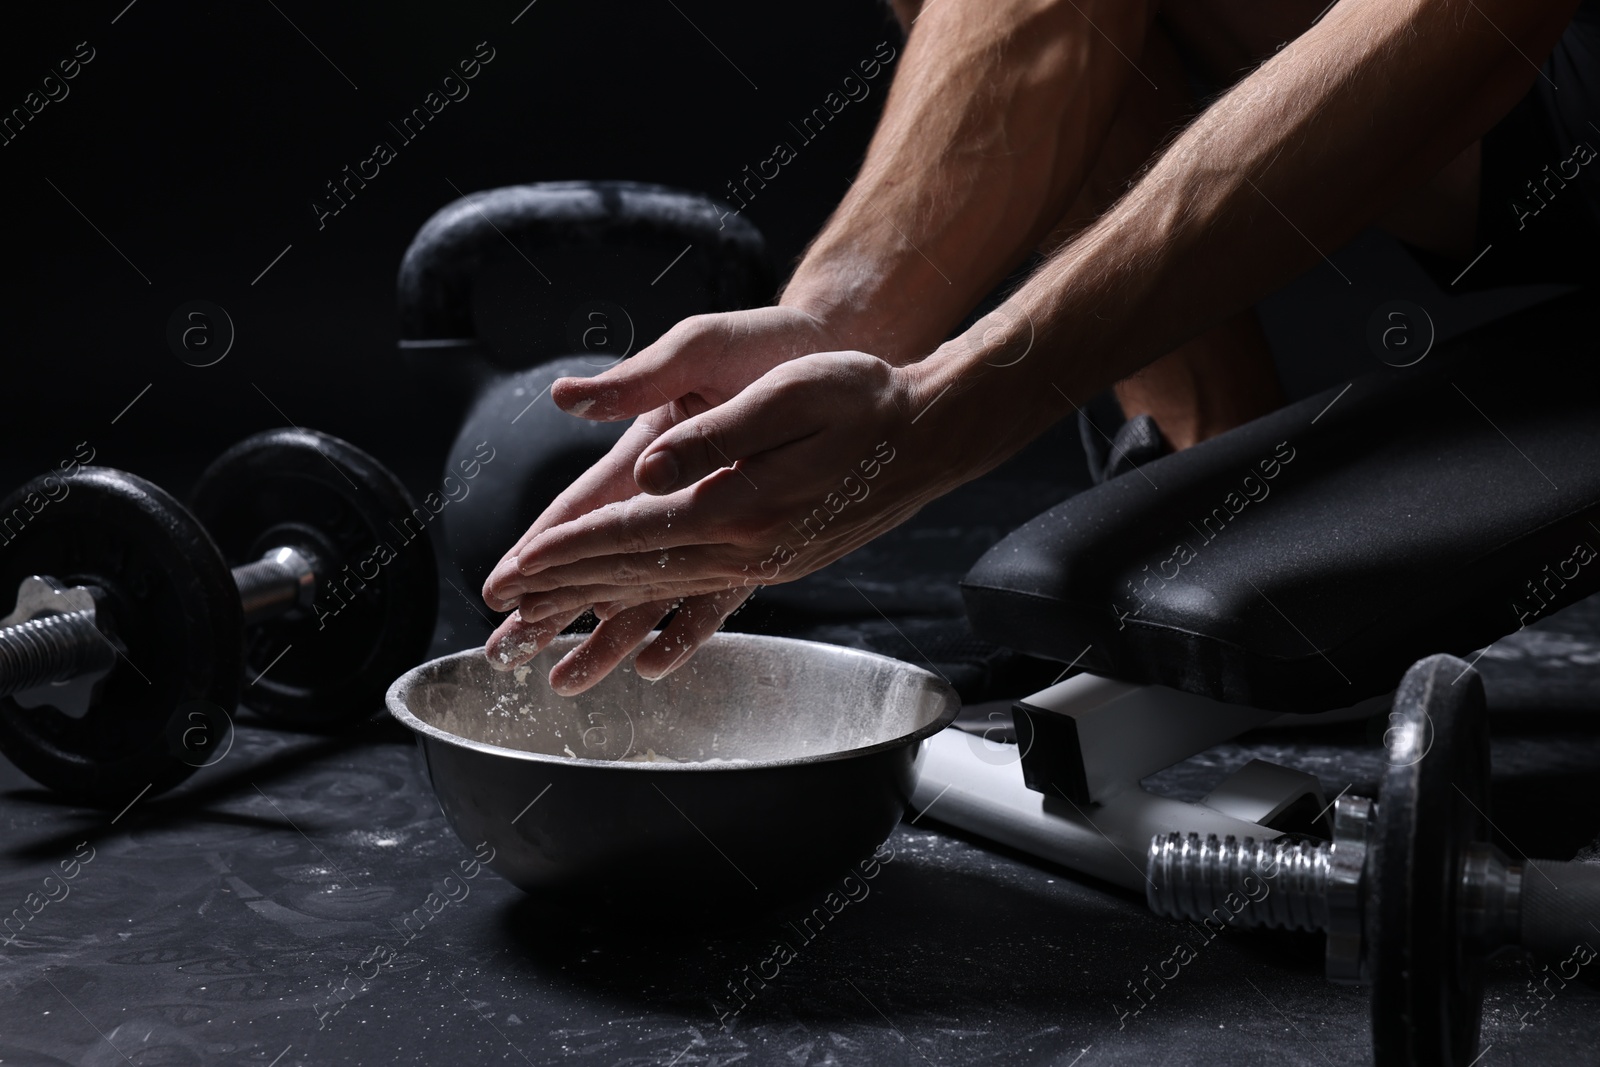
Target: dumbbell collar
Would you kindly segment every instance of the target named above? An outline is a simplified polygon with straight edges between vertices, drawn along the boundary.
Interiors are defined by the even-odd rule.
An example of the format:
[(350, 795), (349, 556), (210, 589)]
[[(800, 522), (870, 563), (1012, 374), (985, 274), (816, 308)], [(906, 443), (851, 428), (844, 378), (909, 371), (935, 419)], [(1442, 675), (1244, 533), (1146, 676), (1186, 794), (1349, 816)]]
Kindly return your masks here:
[(114, 666), (119, 650), (106, 613), (100, 609), (101, 590), (86, 586), (66, 586), (52, 577), (34, 575), (20, 580), (14, 610), (0, 621), (0, 696), (8, 696), (40, 686), (82, 677), (102, 675)]
[(36, 575), (23, 578), (18, 586), (14, 610), (0, 620), (0, 626), (16, 625), (46, 616), (86, 611), (92, 619), (98, 612), (98, 590), (85, 586), (66, 586), (52, 577)]
[(1364, 906), (1370, 883), (1366, 872), (1375, 804), (1369, 799), (1342, 795), (1334, 803), (1334, 836), (1329, 851), (1326, 905), (1328, 920), (1325, 965), (1327, 979), (1344, 984), (1362, 983), (1367, 979), (1364, 938)]
[(1524, 867), (1510, 862), (1500, 850), (1488, 842), (1475, 842), (1463, 848), (1457, 910), (1460, 917), (1462, 939), (1475, 952), (1487, 957), (1504, 947), (1517, 944), (1520, 940)]
[[(1335, 803), (1334, 840), (1330, 849), (1327, 888), (1328, 935), (1326, 953), (1326, 975), (1330, 980), (1344, 984), (1362, 984), (1370, 979), (1363, 936), (1365, 901), (1376, 881), (1367, 870), (1376, 807), (1371, 800), (1356, 797), (1342, 797)], [(1478, 842), (1463, 849), (1457, 905), (1463, 941), (1475, 952), (1485, 957), (1518, 941), (1523, 867), (1511, 863), (1501, 851), (1488, 842)]]

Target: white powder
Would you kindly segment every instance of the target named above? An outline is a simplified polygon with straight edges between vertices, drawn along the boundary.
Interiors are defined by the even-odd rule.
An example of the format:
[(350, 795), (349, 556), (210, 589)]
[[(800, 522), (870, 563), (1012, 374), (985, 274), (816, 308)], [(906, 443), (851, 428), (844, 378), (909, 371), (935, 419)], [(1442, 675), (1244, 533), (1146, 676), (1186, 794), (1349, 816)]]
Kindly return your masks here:
[(652, 749), (647, 748), (644, 753), (633, 753), (622, 758), (619, 762), (642, 763), (678, 763), (682, 761), (658, 754)]

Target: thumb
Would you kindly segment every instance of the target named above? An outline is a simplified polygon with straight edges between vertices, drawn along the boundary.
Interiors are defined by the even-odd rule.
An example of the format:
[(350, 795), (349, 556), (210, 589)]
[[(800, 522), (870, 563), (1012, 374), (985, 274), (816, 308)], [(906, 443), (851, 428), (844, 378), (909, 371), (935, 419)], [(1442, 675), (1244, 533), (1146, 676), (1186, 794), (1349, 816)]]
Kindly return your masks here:
[(634, 467), (635, 482), (647, 493), (665, 495), (692, 484), (723, 467), (811, 435), (822, 426), (812, 405), (784, 403), (782, 389), (757, 383), (721, 405), (681, 422), (664, 432), (641, 453)]
[(715, 315), (687, 318), (637, 354), (590, 378), (560, 378), (552, 385), (551, 394), (556, 405), (569, 414), (597, 421), (615, 421), (630, 418), (660, 407), (704, 387), (705, 370), (727, 345), (728, 331), (717, 324)]

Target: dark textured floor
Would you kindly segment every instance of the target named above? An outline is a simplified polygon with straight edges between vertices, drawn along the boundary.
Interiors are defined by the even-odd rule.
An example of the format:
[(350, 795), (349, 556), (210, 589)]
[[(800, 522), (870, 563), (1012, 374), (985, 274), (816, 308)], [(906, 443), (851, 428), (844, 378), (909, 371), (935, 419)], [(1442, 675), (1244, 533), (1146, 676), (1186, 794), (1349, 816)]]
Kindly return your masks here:
[[(445, 826), (408, 736), (383, 720), (336, 739), (241, 725), (229, 756), (167, 796), (142, 800), (115, 818), (59, 803), (0, 760), (0, 923), (0, 1063), (9, 1065), (362, 1064), (925, 1064), (1357, 1064), (1370, 1062), (1363, 994), (1321, 980), (1315, 940), (1230, 933), (1205, 946), (1147, 1009), (1119, 1024), (1129, 985), (1191, 934), (1150, 916), (1136, 898), (920, 822), (895, 831), (883, 873), (724, 1027), (729, 992), (806, 906), (730, 929), (653, 936), (624, 911), (542, 908), (488, 872), (407, 942), (395, 927), (472, 854)], [(17, 74), (47, 69), (71, 42), (90, 37), (104, 56), (27, 134), (0, 180), (16, 205), (8, 238), (21, 282), (9, 290), (4, 390), (11, 398), (0, 479), (8, 489), (91, 441), (100, 459), (182, 493), (212, 456), (244, 434), (292, 420), (349, 438), (396, 467), (419, 494), (435, 487), (456, 420), (395, 359), (394, 271), (415, 227), (460, 191), (549, 178), (628, 177), (718, 193), (890, 32), (885, 6), (848, 0), (752, 14), (746, 5), (698, 4), (692, 18), (715, 31), (717, 58), (679, 5), (286, 5), (242, 5), (221, 19), (188, 7), (43, 5), (11, 14), (0, 48)], [(1070, 424), (1040, 444), (1005, 489), (973, 484), (827, 572), (760, 596), (737, 621), (950, 665), (956, 577), (996, 536), (1084, 484)], [(1588, 603), (1500, 643), (1481, 660), (1496, 708), (1495, 822), (1531, 853), (1566, 856), (1600, 827), (1594, 769), (1600, 761), (1600, 604)], [(1447, 295), (1385, 239), (1367, 235), (1260, 306), (1290, 396), (1305, 396), (1375, 366), (1365, 338), (1374, 310), (1401, 297), (1427, 306), (1442, 339), (1532, 297), (1525, 293)], [(1502, 964), (1489, 994), (1482, 1065), (1600, 1063), (1596, 991), (1574, 983), (1546, 1005), (1517, 964)], [(327, 227), (305, 207), (383, 122), (408, 110), (469, 43), (486, 36), (503, 55), (464, 104)], [(781, 265), (795, 258), (849, 184), (884, 94), (848, 110), (750, 210)], [(1318, 772), (1329, 790), (1373, 785), (1377, 740), (1359, 727), (1250, 736), (1157, 776), (1160, 787), (1190, 798), (1256, 754)], [(176, 307), (201, 296), (225, 307), (239, 334), (226, 362), (199, 369), (173, 352), (166, 328)], [(471, 581), (447, 586), (435, 652), (476, 643), (488, 627)], [(593, 295), (544, 257), (545, 312), (554, 323)], [(660, 276), (653, 260), (608, 282), (614, 299)], [(494, 308), (479, 308), (483, 336), (504, 336)], [(44, 881), (79, 856), (70, 882)]]
[[(0, 1064), (331, 1064), (335, 1063), (841, 1064), (1360, 1064), (1370, 1062), (1364, 992), (1323, 982), (1315, 938), (1230, 932), (1207, 944), (1192, 928), (1155, 919), (1133, 897), (931, 827), (901, 825), (888, 842), (894, 853), (869, 888), (807, 943), (787, 927), (810, 903), (718, 931), (643, 927), (623, 909), (539, 906), (487, 871), (407, 942), (396, 926), (472, 854), (445, 826), (409, 739), (381, 719), (344, 738), (319, 738), (242, 725), (230, 755), (168, 796), (139, 802), (116, 820), (59, 803), (6, 768), (0, 771), (4, 911), (19, 907), (71, 856), (93, 856), (0, 950)], [(1600, 828), (1595, 766), (1600, 765), (1600, 601), (1589, 601), (1497, 644), (1480, 661), (1494, 706), (1494, 816), (1510, 850), (1567, 858)], [(1547, 1002), (1533, 996), (1524, 964), (1497, 962), (1484, 1015), (1485, 1065), (1600, 1061), (1600, 990), (1575, 982)], [(1329, 790), (1373, 788), (1381, 756), (1368, 726), (1261, 732), (1157, 775), (1152, 784), (1177, 796), (1198, 797), (1225, 771), (1259, 755), (1318, 773)], [(1185, 941), (1198, 955), (1136, 1016), (1128, 987)], [(730, 993), (785, 937), (798, 957), (751, 991), (741, 1012)]]

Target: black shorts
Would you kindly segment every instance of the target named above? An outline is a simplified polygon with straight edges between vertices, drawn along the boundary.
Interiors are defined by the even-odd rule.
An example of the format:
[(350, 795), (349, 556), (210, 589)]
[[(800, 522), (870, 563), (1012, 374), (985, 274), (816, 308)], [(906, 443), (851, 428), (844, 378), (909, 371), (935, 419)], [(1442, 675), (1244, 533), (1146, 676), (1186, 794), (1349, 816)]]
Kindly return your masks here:
[(1600, 0), (1584, 0), (1525, 97), (1483, 138), (1480, 196), (1473, 261), (1427, 264), (1437, 279), (1458, 291), (1516, 284), (1549, 283), (1589, 283), (1600, 280)]

